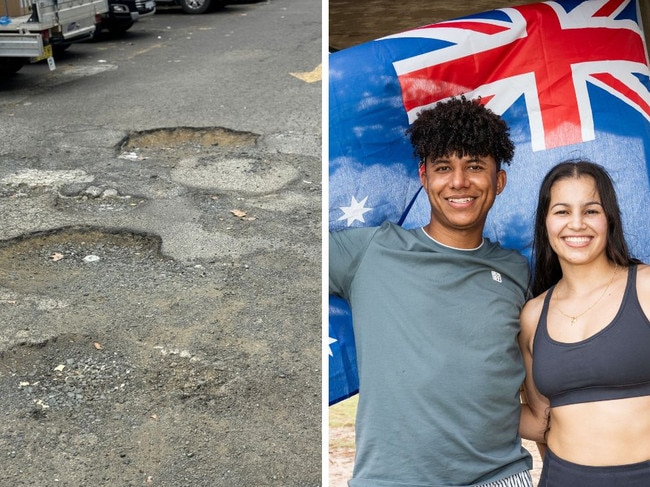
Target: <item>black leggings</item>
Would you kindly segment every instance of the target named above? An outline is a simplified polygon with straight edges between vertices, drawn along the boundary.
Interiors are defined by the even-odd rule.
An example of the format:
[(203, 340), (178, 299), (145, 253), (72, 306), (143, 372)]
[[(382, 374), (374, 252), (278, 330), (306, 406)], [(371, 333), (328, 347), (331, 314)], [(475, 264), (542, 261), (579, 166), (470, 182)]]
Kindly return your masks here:
[(556, 456), (548, 449), (545, 454), (542, 471), (538, 487), (650, 487), (650, 460), (634, 464), (615, 466), (588, 466), (571, 463)]

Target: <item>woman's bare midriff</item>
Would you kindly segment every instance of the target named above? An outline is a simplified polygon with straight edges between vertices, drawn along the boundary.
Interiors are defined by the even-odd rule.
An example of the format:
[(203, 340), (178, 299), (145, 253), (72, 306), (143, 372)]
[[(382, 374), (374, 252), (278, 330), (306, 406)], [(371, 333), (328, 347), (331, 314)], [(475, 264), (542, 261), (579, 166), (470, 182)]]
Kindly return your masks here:
[(551, 421), (547, 441), (548, 446), (553, 453), (561, 458), (574, 463), (593, 466), (620, 465), (631, 464), (650, 460), (650, 396), (576, 404), (556, 407), (551, 410)]

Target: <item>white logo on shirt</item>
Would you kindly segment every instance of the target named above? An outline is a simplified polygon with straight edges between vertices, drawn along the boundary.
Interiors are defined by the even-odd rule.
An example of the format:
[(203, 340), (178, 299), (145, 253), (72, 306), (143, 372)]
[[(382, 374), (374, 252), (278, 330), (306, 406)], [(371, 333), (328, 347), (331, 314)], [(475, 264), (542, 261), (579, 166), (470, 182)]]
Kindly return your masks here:
[(500, 273), (495, 271), (491, 271), (492, 279), (497, 282), (501, 283), (502, 281), (502, 277)]

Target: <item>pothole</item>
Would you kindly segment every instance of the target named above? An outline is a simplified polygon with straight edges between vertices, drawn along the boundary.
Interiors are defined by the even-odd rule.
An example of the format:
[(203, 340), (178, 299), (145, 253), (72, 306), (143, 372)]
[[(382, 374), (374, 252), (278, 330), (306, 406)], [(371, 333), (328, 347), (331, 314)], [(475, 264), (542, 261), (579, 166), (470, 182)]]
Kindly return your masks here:
[(254, 146), (260, 135), (249, 132), (242, 132), (220, 127), (172, 127), (147, 130), (133, 133), (124, 141), (121, 148), (126, 150), (136, 148), (166, 148), (193, 145), (193, 146), (212, 147), (218, 146), (227, 147), (233, 147)]
[(90, 337), (76, 334), (65, 334), (31, 345), (27, 344), (13, 347), (0, 355), (3, 376), (8, 376), (5, 385), (11, 387), (11, 393), (21, 396), (33, 404), (32, 416), (39, 420), (49, 409), (74, 408), (91, 401), (112, 400), (128, 391), (135, 391), (136, 385), (132, 374), (137, 368), (127, 357), (125, 353), (118, 350), (104, 350), (101, 344)]
[(125, 249), (130, 249), (135, 256), (159, 255), (162, 242), (159, 236), (117, 229), (113, 230), (102, 230), (91, 227), (82, 227), (76, 226), (29, 234), (21, 236), (8, 240), (0, 241), (0, 266), (7, 269), (24, 266), (25, 259), (32, 255), (36, 256), (38, 262), (67, 262), (86, 263), (113, 257), (120, 259)]

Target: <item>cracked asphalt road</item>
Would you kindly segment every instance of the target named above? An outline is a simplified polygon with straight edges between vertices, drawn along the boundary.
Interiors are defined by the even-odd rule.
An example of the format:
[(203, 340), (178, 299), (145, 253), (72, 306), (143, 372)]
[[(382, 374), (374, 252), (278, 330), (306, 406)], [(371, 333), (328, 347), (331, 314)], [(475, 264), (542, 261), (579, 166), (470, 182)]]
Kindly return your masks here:
[[(27, 66), (14, 78), (0, 83), (0, 163), (0, 486), (158, 485), (163, 486), (313, 486), (321, 483), (321, 230), (320, 81), (290, 74), (315, 71), (320, 62), (320, 2), (273, 0), (264, 3), (240, 4), (202, 17), (167, 11), (140, 22), (125, 37), (72, 46), (52, 74), (42, 65)], [(260, 68), (265, 83), (249, 75)]]

